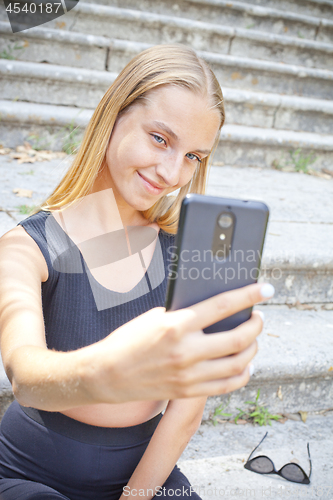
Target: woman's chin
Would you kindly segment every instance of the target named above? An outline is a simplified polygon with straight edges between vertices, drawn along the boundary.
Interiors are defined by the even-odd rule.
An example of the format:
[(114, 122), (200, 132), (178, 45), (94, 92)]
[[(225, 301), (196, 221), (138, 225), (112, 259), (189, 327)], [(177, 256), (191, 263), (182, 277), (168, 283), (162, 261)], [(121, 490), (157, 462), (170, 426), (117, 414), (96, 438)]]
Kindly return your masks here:
[(162, 196), (158, 197), (154, 197), (153, 199), (139, 200), (136, 201), (130, 200), (127, 202), (136, 210), (142, 212), (147, 210), (154, 206), (159, 200)]

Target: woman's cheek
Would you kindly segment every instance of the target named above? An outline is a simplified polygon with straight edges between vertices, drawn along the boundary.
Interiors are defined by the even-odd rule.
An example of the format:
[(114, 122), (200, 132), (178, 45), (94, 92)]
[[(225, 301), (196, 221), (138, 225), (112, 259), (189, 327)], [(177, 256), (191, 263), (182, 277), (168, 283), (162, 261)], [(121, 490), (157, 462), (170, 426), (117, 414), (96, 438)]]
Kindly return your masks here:
[(196, 170), (196, 166), (194, 165), (192, 166), (188, 166), (184, 167), (184, 169), (181, 174), (179, 185), (179, 187), (181, 187), (187, 184), (192, 178)]

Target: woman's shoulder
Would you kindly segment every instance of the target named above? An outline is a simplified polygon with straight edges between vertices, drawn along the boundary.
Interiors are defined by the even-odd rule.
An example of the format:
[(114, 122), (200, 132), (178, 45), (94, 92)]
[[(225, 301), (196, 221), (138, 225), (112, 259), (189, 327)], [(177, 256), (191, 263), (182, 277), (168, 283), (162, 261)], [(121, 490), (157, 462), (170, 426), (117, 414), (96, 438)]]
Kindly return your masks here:
[(43, 227), (45, 226), (45, 222), (50, 215), (51, 215), (51, 211), (40, 210), (39, 211), (32, 214), (21, 220), (17, 225), (18, 226), (20, 225), (24, 227), (27, 226)]
[[(45, 257), (46, 252), (41, 233), (40, 226), (42, 219), (45, 219), (46, 215), (36, 213), (19, 222), (16, 226), (4, 234), (0, 239), (0, 251), (2, 258), (9, 264), (12, 260), (14, 265), (20, 260), (27, 265), (35, 267), (38, 271), (42, 281), (46, 281), (48, 278), (48, 268), (47, 261)], [(37, 228), (34, 233), (33, 228)], [(39, 231), (37, 230), (39, 226)]]

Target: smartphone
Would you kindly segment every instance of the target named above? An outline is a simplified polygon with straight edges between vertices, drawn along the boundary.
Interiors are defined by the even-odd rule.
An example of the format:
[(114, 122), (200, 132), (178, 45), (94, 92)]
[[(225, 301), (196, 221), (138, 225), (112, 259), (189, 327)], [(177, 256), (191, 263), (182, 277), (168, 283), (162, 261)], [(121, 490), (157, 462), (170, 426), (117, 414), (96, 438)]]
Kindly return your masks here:
[[(175, 241), (175, 245), (168, 248), (169, 255), (168, 280), (165, 306), (167, 310), (176, 310), (187, 307), (223, 292), (243, 287), (257, 282), (259, 274), (265, 237), (269, 215), (269, 209), (265, 203), (258, 201), (232, 199), (195, 194), (187, 194), (182, 203), (178, 229)], [(209, 326), (203, 330), (206, 334), (231, 330), (250, 318), (252, 311), (250, 307)]]

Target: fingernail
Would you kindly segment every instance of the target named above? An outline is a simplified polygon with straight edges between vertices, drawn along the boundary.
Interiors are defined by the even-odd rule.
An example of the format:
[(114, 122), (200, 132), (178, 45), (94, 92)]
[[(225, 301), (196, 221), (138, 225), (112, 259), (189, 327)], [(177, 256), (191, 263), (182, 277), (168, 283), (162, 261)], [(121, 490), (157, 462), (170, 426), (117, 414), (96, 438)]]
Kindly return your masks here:
[(260, 291), (263, 298), (268, 298), (273, 296), (275, 292), (275, 290), (274, 286), (268, 283), (266, 283), (261, 287)]
[(251, 363), (249, 366), (249, 373), (251, 377), (254, 373), (255, 369), (255, 368), (253, 364)]
[(263, 322), (265, 318), (265, 317), (264, 313), (260, 310), (257, 310), (257, 311), (259, 314), (262, 320)]

